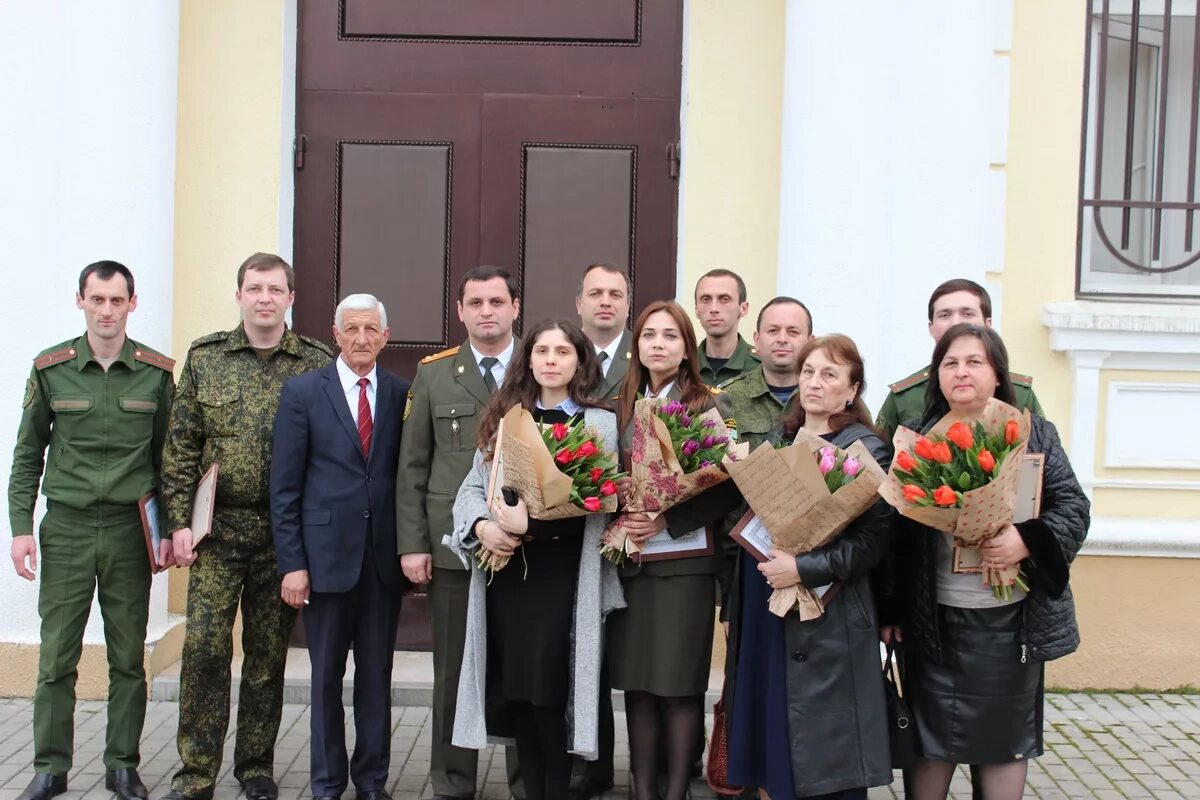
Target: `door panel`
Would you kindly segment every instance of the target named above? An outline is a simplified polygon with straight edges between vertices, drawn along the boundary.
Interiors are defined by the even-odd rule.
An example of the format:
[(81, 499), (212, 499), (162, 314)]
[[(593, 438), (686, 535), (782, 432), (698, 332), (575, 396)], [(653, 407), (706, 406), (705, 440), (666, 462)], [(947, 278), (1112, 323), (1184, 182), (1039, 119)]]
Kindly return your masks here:
[(636, 43), (638, 34), (639, 0), (598, 2), (591, 0), (507, 0), (410, 0), (404, 3), (382, 3), (377, 0), (346, 0), (341, 33), (346, 37), (382, 37), (394, 39), (444, 38), (465, 41), (495, 40)]

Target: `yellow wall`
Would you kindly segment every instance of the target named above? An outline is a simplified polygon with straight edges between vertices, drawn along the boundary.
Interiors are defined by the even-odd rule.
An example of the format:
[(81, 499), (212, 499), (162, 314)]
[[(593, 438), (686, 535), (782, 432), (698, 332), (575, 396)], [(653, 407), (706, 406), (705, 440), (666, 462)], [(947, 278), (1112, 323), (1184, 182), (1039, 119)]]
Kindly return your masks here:
[[(767, 0), (753, 3), (732, 3), (725, 0), (692, 0), (686, 25), (685, 127), (682, 144), (683, 177), (680, 200), (679, 230), (683, 272), (678, 299), (688, 311), (694, 310), (694, 286), (700, 275), (712, 268), (723, 267), (737, 271), (748, 283), (752, 309), (775, 294), (778, 247), (782, 106), (785, 33), (785, 1)], [(754, 328), (754, 315), (744, 318), (740, 329), (747, 338)]]
[[(1078, 4), (1039, 0), (1015, 0), (1011, 53), (1008, 159), (1004, 169), (1007, 183), (1005, 260), (1002, 277), (1005, 301), (1003, 333), (1013, 361), (1035, 377), (1038, 396), (1050, 419), (1069, 420), (1072, 387), (1067, 357), (1049, 350), (1047, 329), (1040, 322), (1044, 303), (1073, 299), (1076, 256), (1076, 231), (1085, 16)], [(1063, 426), (1063, 436), (1069, 436), (1069, 426)]]

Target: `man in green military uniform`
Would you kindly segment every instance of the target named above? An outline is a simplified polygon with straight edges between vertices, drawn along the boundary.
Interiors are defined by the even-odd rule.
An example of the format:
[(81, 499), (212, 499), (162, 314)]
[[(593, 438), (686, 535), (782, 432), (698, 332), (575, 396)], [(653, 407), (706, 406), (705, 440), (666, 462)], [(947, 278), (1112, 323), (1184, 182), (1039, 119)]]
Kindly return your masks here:
[[(186, 629), (181, 672), (177, 745), (182, 765), (173, 778), (168, 800), (208, 800), (213, 794), (229, 719), (233, 627), (240, 600), (243, 620), (243, 651), (233, 771), (249, 800), (274, 800), (279, 794), (273, 778), (274, 748), (281, 716), (287, 641), (298, 613), (282, 601), (269, 513), (269, 474), (274, 420), (284, 380), (330, 363), (332, 352), (325, 344), (288, 330), (284, 317), (294, 300), (294, 272), (279, 256), (256, 252), (238, 268), (236, 298), (242, 313), (242, 325), (196, 339), (188, 352), (172, 412), (170, 433), (164, 453), (163, 480), (168, 529), (177, 563), (190, 566)], [(219, 467), (211, 534), (197, 545), (190, 525), (196, 482), (215, 462)]]
[(739, 439), (748, 441), (752, 450), (766, 440), (768, 434), (779, 422), (798, 385), (798, 355), (812, 333), (811, 317), (806, 306), (794, 298), (781, 296), (770, 300), (759, 313), (753, 338), (761, 363), (758, 368), (731, 379), (720, 386), (731, 402)]
[[(465, 641), (470, 574), (441, 541), (453, 529), (452, 508), (458, 489), (470, 469), (476, 448), (476, 424), (502, 380), (516, 345), (512, 327), (520, 308), (515, 279), (504, 268), (481, 266), (468, 271), (459, 286), (458, 315), (468, 331), (467, 342), (421, 360), (406, 403), (397, 480), (397, 535), (402, 571), (413, 584), (429, 584), (433, 640), (434, 683), (430, 778), (435, 798), (472, 798), (475, 794), (478, 751), (455, 747), (451, 744), (460, 669)], [(510, 789), (518, 796), (524, 796), (517, 779), (515, 748), (509, 747), (506, 753)]]
[[(943, 283), (934, 290), (928, 302), (928, 330), (935, 344), (948, 329), (959, 323), (969, 323), (991, 327), (991, 297), (983, 286), (966, 279), (953, 279)], [(924, 412), (930, 369), (926, 366), (903, 379), (890, 385), (890, 391), (877, 416), (876, 425), (889, 443), (899, 426), (919, 419)], [(1021, 409), (1028, 408), (1034, 414), (1043, 415), (1043, 411), (1032, 389), (1032, 377), (1010, 372), (1016, 395), (1017, 406)]]
[(760, 365), (758, 355), (738, 332), (738, 323), (749, 311), (745, 282), (739, 275), (729, 269), (712, 269), (699, 279), (695, 291), (695, 314), (706, 334), (699, 346), (699, 372), (705, 383), (715, 387), (741, 374), (752, 371)]
[[(143, 664), (152, 570), (144, 538), (138, 500), (156, 488), (173, 392), (172, 360), (127, 337), (125, 324), (137, 304), (133, 277), (126, 267), (114, 261), (100, 261), (87, 266), (80, 275), (76, 304), (85, 314), (86, 334), (45, 350), (37, 357), (25, 390), (8, 494), (14, 568), (19, 576), (34, 581), (38, 558), (33, 533), (34, 510), (39, 483), (48, 502), (40, 528), (42, 575), (39, 600), (41, 623), (39, 667), (33, 710), (34, 779), (18, 800), (45, 800), (66, 790), (73, 752), (75, 688), (85, 626), (97, 586), (103, 622), (109, 672), (108, 720), (103, 757), (106, 787), (124, 800), (148, 796), (136, 769), (147, 696)], [(161, 566), (170, 565), (170, 544), (165, 542), (157, 557)]]

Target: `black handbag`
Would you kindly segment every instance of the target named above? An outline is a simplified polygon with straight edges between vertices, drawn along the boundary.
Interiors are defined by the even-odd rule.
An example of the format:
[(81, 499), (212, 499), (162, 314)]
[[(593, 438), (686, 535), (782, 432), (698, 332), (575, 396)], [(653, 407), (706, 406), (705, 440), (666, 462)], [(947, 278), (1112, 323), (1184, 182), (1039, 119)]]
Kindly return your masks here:
[(903, 666), (903, 652), (893, 644), (887, 644), (883, 674), (885, 686), (885, 698), (892, 765), (893, 769), (908, 769), (916, 762), (917, 746), (915, 725), (908, 704), (905, 699), (902, 680), (905, 670)]

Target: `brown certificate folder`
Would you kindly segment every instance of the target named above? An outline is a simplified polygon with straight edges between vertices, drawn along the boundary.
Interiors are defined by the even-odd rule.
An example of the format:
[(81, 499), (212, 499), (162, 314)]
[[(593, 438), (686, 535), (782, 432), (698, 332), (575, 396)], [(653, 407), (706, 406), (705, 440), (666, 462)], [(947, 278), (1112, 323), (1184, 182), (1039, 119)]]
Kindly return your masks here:
[(151, 490), (139, 500), (138, 504), (152, 575), (166, 569), (158, 559), (159, 549), (162, 538), (163, 519), (156, 490)]
[(219, 463), (214, 462), (197, 484), (194, 496), (191, 519), (191, 528), (193, 535), (193, 547), (198, 546), (203, 539), (211, 532), (219, 471)]

